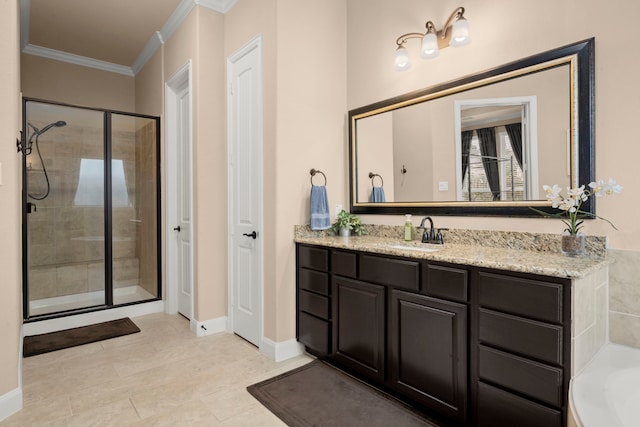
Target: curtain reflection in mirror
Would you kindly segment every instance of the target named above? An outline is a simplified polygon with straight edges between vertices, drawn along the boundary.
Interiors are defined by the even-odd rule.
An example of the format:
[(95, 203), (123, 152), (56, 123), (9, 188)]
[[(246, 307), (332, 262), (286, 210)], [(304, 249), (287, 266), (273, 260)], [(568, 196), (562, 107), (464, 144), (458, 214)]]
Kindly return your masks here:
[(464, 195), (465, 200), (474, 201), (525, 200), (525, 185), (521, 163), (518, 159), (517, 151), (522, 151), (521, 142), (517, 136), (519, 124), (515, 124), (511, 128), (514, 137), (512, 138), (506, 126), (491, 128), (486, 128), (462, 132), (462, 166)]

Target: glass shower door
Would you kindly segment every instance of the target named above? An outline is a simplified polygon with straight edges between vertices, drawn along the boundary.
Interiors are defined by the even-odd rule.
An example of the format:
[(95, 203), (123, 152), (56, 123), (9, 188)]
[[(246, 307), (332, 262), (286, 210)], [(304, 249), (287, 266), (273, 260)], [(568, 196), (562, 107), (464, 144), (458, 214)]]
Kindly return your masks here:
[(112, 113), (111, 118), (111, 186), (112, 190), (111, 199), (113, 242), (112, 254), (113, 264), (113, 304), (122, 304), (158, 298), (158, 210), (158, 185), (157, 166), (158, 156), (157, 133), (158, 122), (154, 119), (137, 116)]
[(26, 203), (26, 279), (29, 286), (26, 290), (25, 317), (29, 317), (102, 305), (106, 304), (105, 291), (105, 219), (104, 198), (105, 184), (103, 166), (105, 157), (104, 130), (105, 112), (31, 101), (25, 103), (26, 132), (25, 137), (23, 193)]
[(52, 317), (65, 312), (85, 311), (158, 299), (160, 295), (159, 192), (159, 118), (94, 109), (81, 108), (35, 100), (24, 100), (25, 132), (23, 155), (23, 234), (24, 318), (28, 319)]

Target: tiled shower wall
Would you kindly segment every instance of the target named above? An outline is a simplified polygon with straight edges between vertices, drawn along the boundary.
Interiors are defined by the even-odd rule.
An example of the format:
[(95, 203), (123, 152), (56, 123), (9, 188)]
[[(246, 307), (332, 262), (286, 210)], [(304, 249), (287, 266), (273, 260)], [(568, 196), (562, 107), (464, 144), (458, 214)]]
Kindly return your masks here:
[(612, 342), (640, 348), (640, 251), (609, 250), (609, 255), (614, 261), (609, 268), (609, 291), (610, 295), (609, 302), (609, 325), (610, 341)]
[(158, 277), (158, 268), (157, 251), (158, 243), (156, 202), (157, 198), (157, 178), (156, 135), (155, 122), (150, 122), (136, 132), (135, 156), (136, 160), (135, 170), (136, 176), (136, 204), (140, 222), (137, 222), (135, 259), (139, 260), (139, 285), (152, 295), (157, 295)]
[[(104, 286), (104, 215), (102, 207), (73, 206), (78, 183), (81, 158), (103, 158), (103, 129), (75, 126), (67, 126), (49, 131), (47, 143), (43, 137), (40, 146), (51, 184), (51, 194), (43, 201), (33, 200), (37, 207), (35, 212), (29, 215), (30, 230), (29, 237), (30, 264), (29, 299), (33, 300), (103, 290)], [(113, 209), (113, 223), (114, 287), (138, 285), (139, 263), (136, 252), (136, 223), (130, 220), (135, 218), (135, 208), (131, 206)], [(136, 192), (136, 179), (132, 179), (136, 170), (134, 132), (116, 132), (113, 137), (130, 143), (119, 143), (112, 156), (123, 160), (129, 193), (134, 200)], [(47, 189), (35, 149), (27, 161), (31, 192), (41, 194)]]

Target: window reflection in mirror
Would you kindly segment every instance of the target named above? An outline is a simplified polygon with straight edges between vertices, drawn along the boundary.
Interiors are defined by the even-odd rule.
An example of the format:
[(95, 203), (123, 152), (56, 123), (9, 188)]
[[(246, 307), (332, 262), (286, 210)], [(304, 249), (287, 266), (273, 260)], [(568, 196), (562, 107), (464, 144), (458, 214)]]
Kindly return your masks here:
[(454, 108), (456, 147), (457, 201), (518, 201), (538, 199), (538, 176), (539, 172), (537, 130), (537, 96), (468, 100), (456, 101)]

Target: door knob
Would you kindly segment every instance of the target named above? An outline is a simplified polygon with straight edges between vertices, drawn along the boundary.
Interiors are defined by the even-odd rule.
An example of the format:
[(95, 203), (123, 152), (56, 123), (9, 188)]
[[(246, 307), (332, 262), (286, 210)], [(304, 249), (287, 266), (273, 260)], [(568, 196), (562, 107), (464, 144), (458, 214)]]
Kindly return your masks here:
[(251, 232), (253, 233), (243, 233), (243, 236), (250, 237), (253, 239), (256, 239), (257, 237), (257, 232), (255, 230)]
[(180, 226), (176, 226), (178, 227), (173, 228), (173, 230), (179, 232), (181, 231), (181, 227)]

